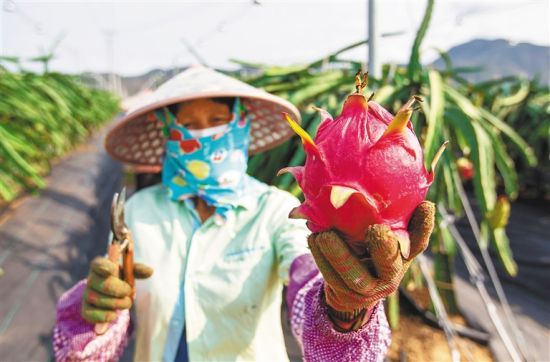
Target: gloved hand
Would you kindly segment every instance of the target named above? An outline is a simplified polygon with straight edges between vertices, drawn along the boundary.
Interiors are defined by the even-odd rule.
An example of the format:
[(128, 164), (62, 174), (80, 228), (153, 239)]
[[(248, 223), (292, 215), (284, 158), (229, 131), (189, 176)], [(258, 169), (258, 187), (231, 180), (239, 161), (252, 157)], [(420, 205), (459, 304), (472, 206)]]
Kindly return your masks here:
[(408, 268), (414, 257), (426, 249), (434, 225), (435, 209), (433, 202), (424, 201), (415, 210), (409, 222), (408, 229), (410, 237), (410, 252), (407, 258), (402, 256), (397, 236), (387, 225), (372, 225), (367, 230), (365, 238), (365, 246), (369, 253), (366, 258), (357, 256), (335, 231), (329, 231), (311, 234), (308, 239), (308, 243), (317, 265), (325, 280), (324, 291), (325, 299), (331, 318), (352, 323), (351, 330), (358, 329), (362, 323), (353, 323), (349, 321), (357, 321), (364, 312), (376, 305), (377, 301), (392, 293), (397, 289), (404, 274)]
[[(116, 310), (123, 309), (129, 309), (133, 302), (132, 289), (129, 284), (115, 276), (117, 271), (121, 267), (108, 259), (103, 257), (96, 257), (91, 263), (86, 287), (83, 294), (81, 314), (84, 319), (91, 323), (102, 323), (111, 322), (116, 319)], [(153, 273), (153, 269), (141, 263), (134, 263), (134, 275), (136, 279), (145, 279), (150, 277)]]

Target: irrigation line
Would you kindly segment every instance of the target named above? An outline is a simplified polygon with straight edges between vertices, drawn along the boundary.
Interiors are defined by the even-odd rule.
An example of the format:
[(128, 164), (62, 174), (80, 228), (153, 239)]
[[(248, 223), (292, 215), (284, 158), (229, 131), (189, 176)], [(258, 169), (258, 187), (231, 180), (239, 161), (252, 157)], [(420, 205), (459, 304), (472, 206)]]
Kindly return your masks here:
[[(460, 362), (460, 352), (459, 352), (456, 338), (457, 336), (449, 321), (446, 311), (436, 287), (434, 281), (429, 272), (426, 259), (424, 255), (418, 255), (417, 260), (424, 278), (426, 281), (429, 293), (434, 306), (437, 319), (440, 326), (443, 330), (446, 336), (451, 353), (451, 358), (453, 362)], [(474, 360), (469, 350), (468, 353), (468, 361), (474, 361)]]
[(516, 345), (520, 352), (524, 360), (528, 360), (527, 355), (523, 348), (527, 345), (517, 322), (517, 321), (512, 312), (507, 298), (497, 274), (494, 264), (489, 254), (488, 248), (481, 241), (481, 235), (479, 227), (472, 208), (465, 192), (461, 184), (458, 184), (457, 187), (466, 215), (471, 227), (478, 246), (481, 252), (482, 258), (489, 274), (490, 279), (495, 289), (498, 298), (502, 306), (507, 321), (515, 338)]
[(470, 281), (476, 286), (486, 308), (490, 318), (495, 328), (505, 347), (513, 361), (522, 361), (524, 360), (516, 348), (500, 318), (495, 305), (491, 299), (484, 284), (484, 277), (483, 270), (469, 249), (461, 235), (454, 224), (454, 216), (449, 215), (440, 204), (438, 208), (444, 218), (442, 226), (447, 227), (456, 242), (463, 257), (470, 277)]

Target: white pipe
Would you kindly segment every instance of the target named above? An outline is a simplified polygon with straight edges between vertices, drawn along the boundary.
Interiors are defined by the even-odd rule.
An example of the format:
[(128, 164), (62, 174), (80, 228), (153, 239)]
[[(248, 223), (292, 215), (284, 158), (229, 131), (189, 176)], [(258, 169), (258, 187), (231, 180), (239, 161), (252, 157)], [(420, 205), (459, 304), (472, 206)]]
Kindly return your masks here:
[(437, 208), (443, 217), (443, 221), (456, 242), (463, 257), (467, 269), (470, 276), (470, 281), (475, 285), (492, 322), (497, 332), (510, 356), (513, 361), (524, 361), (520, 353), (513, 342), (504, 326), (495, 306), (490, 297), (484, 284), (484, 278), (482, 269), (473, 255), (454, 224), (454, 218), (450, 216), (442, 205)]
[(368, 63), (367, 61), (368, 67), (369, 75), (375, 78), (379, 78), (381, 74), (381, 71), (378, 58), (378, 54), (376, 50), (380, 36), (378, 28), (377, 20), (378, 16), (377, 11), (376, 0), (368, 0)]
[(5, 52), (4, 53), (3, 42), (3, 22), (4, 4), (4, 0), (0, 0), (0, 56), (3, 56)]

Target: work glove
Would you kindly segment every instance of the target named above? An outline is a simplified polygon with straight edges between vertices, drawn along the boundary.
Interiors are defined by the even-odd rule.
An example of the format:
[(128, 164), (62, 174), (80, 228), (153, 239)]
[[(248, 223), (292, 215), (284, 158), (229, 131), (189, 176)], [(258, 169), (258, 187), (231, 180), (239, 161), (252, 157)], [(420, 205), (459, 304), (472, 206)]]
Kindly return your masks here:
[[(131, 308), (133, 302), (132, 289), (130, 285), (123, 280), (114, 275), (120, 274), (121, 266), (104, 257), (97, 257), (90, 263), (90, 271), (87, 280), (87, 284), (83, 294), (81, 313), (82, 317), (90, 323), (105, 323), (114, 321), (117, 316), (116, 311), (122, 309), (127, 309)], [(134, 263), (134, 277), (137, 279), (145, 279), (150, 277), (153, 272), (152, 268), (140, 263)]]
[(408, 225), (408, 230), (410, 238), (410, 252), (403, 257), (397, 235), (386, 225), (378, 224), (372, 225), (367, 229), (364, 242), (364, 247), (367, 251), (366, 255), (359, 256), (355, 254), (346, 242), (334, 230), (311, 234), (308, 239), (308, 243), (317, 265), (324, 278), (324, 294), (329, 316), (333, 320), (346, 322), (346, 331), (359, 329), (363, 323), (362, 318), (368, 310), (375, 306), (379, 300), (396, 291), (404, 274), (410, 265), (415, 256), (425, 250), (428, 245), (430, 235), (434, 226), (435, 208), (433, 203), (424, 200), (414, 211)]

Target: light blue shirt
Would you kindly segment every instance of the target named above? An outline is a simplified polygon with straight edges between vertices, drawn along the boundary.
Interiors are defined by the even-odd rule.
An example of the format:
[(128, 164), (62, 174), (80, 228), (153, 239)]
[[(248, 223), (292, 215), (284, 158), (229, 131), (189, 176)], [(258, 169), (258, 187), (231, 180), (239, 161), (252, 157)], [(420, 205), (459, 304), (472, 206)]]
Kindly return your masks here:
[(166, 187), (159, 185), (139, 191), (126, 204), (126, 220), (135, 241), (135, 260), (151, 266), (156, 270), (151, 278), (136, 283), (136, 347), (134, 360), (171, 361), (175, 358), (184, 326), (186, 326), (188, 352), (190, 360), (287, 360), (280, 320), (281, 289), (288, 280), (288, 271), (292, 262), (297, 256), (308, 253), (306, 239), (309, 232), (303, 220), (290, 220), (287, 215), (291, 209), (299, 205), (299, 201), (288, 193), (256, 181), (247, 196), (239, 201), (239, 206), (228, 213), (226, 219), (214, 216), (201, 224), (192, 204), (170, 201)]

